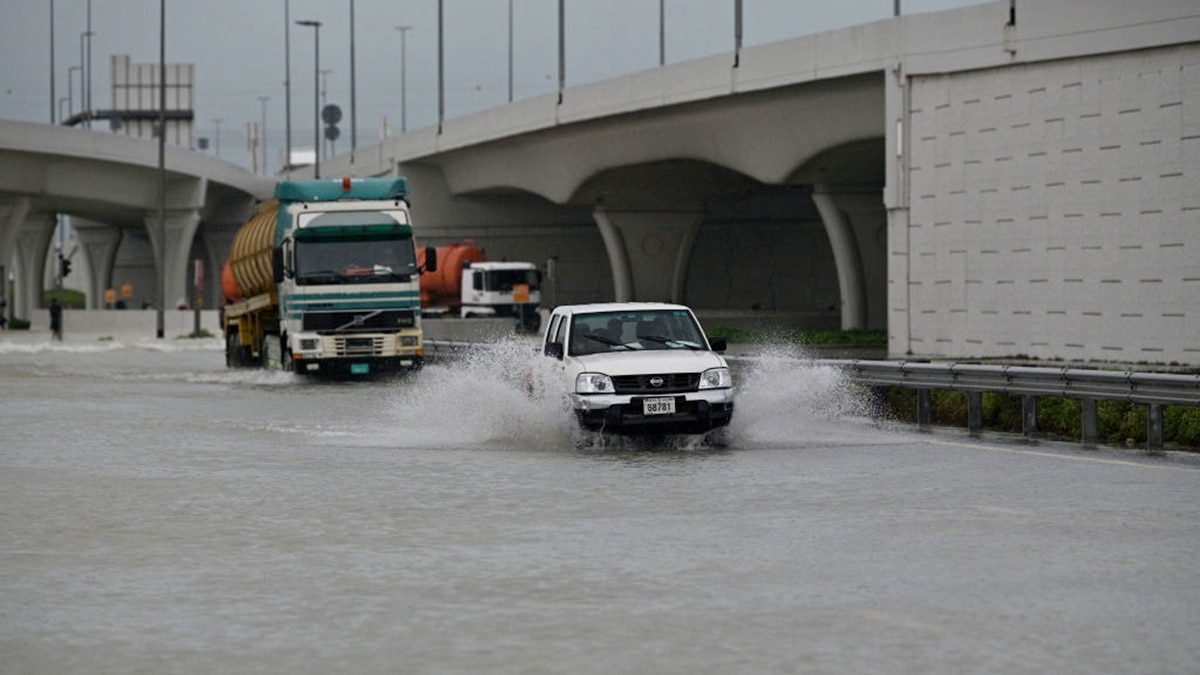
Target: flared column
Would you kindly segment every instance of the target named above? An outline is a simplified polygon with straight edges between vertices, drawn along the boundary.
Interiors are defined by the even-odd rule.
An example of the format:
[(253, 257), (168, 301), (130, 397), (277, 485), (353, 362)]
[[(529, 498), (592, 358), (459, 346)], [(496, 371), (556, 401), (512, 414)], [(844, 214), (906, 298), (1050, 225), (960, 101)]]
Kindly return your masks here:
[(173, 308), (186, 301), (188, 294), (188, 256), (200, 222), (200, 213), (198, 209), (169, 210), (166, 215), (165, 232), (166, 236), (165, 245), (166, 261), (159, 260), (160, 240), (164, 230), (157, 212), (147, 214), (145, 222), (154, 254), (156, 266), (156, 274), (162, 275), (161, 270), (165, 269), (164, 294), (165, 308)]
[(87, 285), (87, 305), (89, 309), (104, 309), (104, 292), (111, 286), (113, 269), (123, 234), (121, 228), (72, 216), (71, 225), (87, 263), (88, 274)]
[(858, 245), (850, 222), (837, 207), (833, 196), (824, 184), (815, 184), (812, 196), (825, 227), (834, 257), (838, 276), (841, 305), (841, 326), (843, 330), (863, 329), (867, 327), (867, 314), (865, 277)]
[(612, 210), (598, 207), (593, 214), (598, 226), (608, 254), (614, 281), (614, 297), (617, 302), (636, 301), (657, 301), (684, 302), (686, 279), (694, 243), (703, 215), (701, 211)]

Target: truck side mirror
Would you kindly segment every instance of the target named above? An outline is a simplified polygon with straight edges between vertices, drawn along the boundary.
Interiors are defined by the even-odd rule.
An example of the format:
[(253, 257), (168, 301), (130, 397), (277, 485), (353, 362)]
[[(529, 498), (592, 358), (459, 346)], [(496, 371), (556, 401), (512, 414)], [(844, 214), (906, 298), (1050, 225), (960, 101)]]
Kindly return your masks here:
[(545, 354), (560, 360), (563, 358), (563, 344), (558, 342), (547, 343), (545, 350)]
[(720, 352), (725, 352), (727, 349), (727, 337), (712, 336), (707, 338), (713, 351)]
[(433, 272), (437, 270), (437, 251), (435, 247), (426, 247), (424, 261), (425, 262), (424, 271), (429, 272)]
[(283, 251), (282, 247), (274, 247), (272, 253), (272, 267), (274, 282), (278, 284), (283, 282), (285, 277), (284, 260)]

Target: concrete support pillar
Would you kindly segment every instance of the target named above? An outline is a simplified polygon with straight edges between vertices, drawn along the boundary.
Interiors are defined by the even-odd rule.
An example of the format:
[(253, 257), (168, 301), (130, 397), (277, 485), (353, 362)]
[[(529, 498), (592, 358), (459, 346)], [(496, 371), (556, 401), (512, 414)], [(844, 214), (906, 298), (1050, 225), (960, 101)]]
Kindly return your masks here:
[(166, 270), (164, 300), (167, 310), (176, 307), (180, 300), (188, 298), (189, 264), (188, 256), (200, 222), (200, 213), (198, 209), (167, 210), (165, 228), (166, 237), (165, 244), (166, 261), (159, 260), (159, 239), (163, 234), (164, 228), (156, 211), (147, 213), (145, 221), (156, 263), (156, 274), (161, 274), (162, 269)]
[(5, 309), (5, 317), (25, 318), (25, 314), (18, 312), (18, 305), (16, 297), (9, 297), (15, 288), (18, 277), (17, 267), (19, 263), (15, 256), (19, 232), (29, 210), (31, 202), (28, 198), (18, 198), (0, 203), (0, 281), (3, 285), (3, 291), (0, 295), (8, 305)]
[(104, 292), (112, 285), (112, 272), (123, 235), (121, 228), (72, 216), (71, 225), (86, 261), (88, 273), (87, 286), (87, 305), (89, 309), (100, 309), (104, 307)]
[(619, 211), (597, 207), (593, 215), (598, 226), (608, 254), (614, 281), (614, 299), (619, 302), (634, 301), (657, 301), (684, 302), (686, 279), (694, 244), (703, 215), (700, 210), (664, 211)]
[(841, 326), (843, 330), (863, 329), (867, 328), (867, 312), (865, 276), (858, 244), (851, 223), (837, 207), (833, 196), (824, 184), (815, 184), (812, 196), (828, 235), (836, 266), (839, 283), (841, 306)]
[(32, 320), (36, 312), (40, 310), (44, 284), (46, 259), (54, 233), (56, 222), (55, 213), (27, 214), (18, 227), (16, 243), (15, 280), (16, 287), (15, 308), (16, 317)]

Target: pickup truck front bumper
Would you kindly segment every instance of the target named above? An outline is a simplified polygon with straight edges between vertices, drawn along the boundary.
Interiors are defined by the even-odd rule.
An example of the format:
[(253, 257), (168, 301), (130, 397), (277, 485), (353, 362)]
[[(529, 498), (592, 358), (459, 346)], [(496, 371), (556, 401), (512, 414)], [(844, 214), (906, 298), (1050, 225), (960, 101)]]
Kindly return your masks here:
[[(571, 403), (579, 423), (584, 429), (624, 435), (677, 434), (700, 434), (728, 425), (733, 417), (733, 389), (714, 389), (703, 391), (652, 396), (611, 394), (570, 395)], [(665, 414), (647, 414), (644, 399), (674, 398), (674, 412)]]

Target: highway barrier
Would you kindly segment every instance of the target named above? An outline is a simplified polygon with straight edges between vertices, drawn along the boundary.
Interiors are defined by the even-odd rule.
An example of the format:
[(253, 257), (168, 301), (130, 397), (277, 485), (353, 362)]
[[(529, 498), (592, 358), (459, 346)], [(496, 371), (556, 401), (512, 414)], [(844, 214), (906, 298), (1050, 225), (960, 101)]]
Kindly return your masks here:
[(926, 362), (845, 360), (821, 360), (814, 363), (843, 370), (855, 383), (867, 386), (890, 386), (916, 389), (918, 397), (918, 426), (927, 429), (931, 421), (931, 390), (961, 391), (967, 393), (969, 434), (978, 435), (982, 430), (982, 394), (986, 392), (1023, 396), (1022, 426), (1025, 437), (1032, 438), (1037, 435), (1037, 398), (1043, 395), (1081, 400), (1082, 404), (1082, 441), (1085, 446), (1095, 446), (1097, 435), (1097, 400), (1127, 401), (1147, 405), (1147, 444), (1150, 449), (1161, 449), (1163, 444), (1162, 410), (1165, 405), (1200, 406), (1200, 375), (1101, 370), (1065, 367), (1061, 368)]

